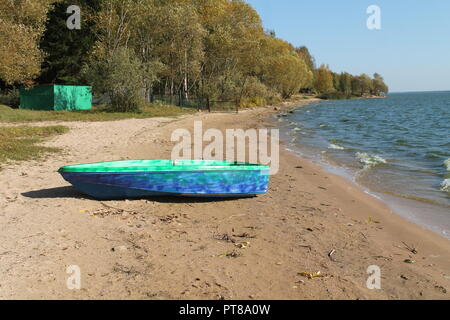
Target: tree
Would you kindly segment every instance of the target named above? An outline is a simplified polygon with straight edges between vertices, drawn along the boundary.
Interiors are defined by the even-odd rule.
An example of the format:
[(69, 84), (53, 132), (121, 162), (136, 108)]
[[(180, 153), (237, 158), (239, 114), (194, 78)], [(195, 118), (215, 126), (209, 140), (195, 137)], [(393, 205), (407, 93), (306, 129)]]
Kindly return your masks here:
[(362, 82), (360, 77), (354, 76), (353, 76), (351, 81), (352, 91), (352, 95), (357, 96), (362, 96)]
[(313, 56), (310, 54), (309, 49), (305, 46), (300, 47), (296, 48), (296, 51), (300, 58), (302, 58), (306, 64), (308, 68), (311, 72), (315, 70), (316, 66), (315, 60)]
[[(205, 32), (200, 22), (195, 8), (191, 3), (182, 1), (165, 1), (145, 0), (140, 14), (137, 18), (133, 27), (134, 32), (130, 42), (143, 62), (150, 65), (153, 70), (155, 65), (159, 66), (157, 70), (164, 83), (166, 91), (172, 96), (182, 90), (185, 99), (189, 99), (189, 80), (198, 78), (201, 62), (203, 58), (203, 40)], [(147, 97), (152, 90), (153, 85), (151, 79), (146, 84)]]
[(223, 97), (228, 94), (224, 92), (225, 84), (234, 78), (234, 74), (240, 72), (244, 78), (248, 77), (253, 75), (256, 69), (256, 59), (259, 50), (260, 40), (264, 35), (261, 21), (259, 16), (253, 8), (243, 1), (239, 0), (234, 1), (222, 0), (195, 0), (194, 2), (202, 24), (206, 32), (204, 39), (204, 58), (201, 67), (201, 77), (198, 82), (198, 94), (209, 109), (211, 100), (219, 97)]
[(351, 95), (352, 91), (352, 77), (349, 73), (345, 72), (343, 74), (342, 72), (340, 76), (339, 87), (339, 91), (343, 93), (347, 96)]
[(46, 14), (51, 7), (54, 0), (5, 0), (0, 2), (0, 79), (7, 84), (25, 84), (30, 85), (35, 78), (39, 75), (43, 55), (39, 47), (39, 40), (45, 29)]
[[(87, 62), (90, 54), (94, 47), (96, 39), (93, 29), (95, 28), (95, 20), (89, 18), (89, 16), (99, 11), (102, 0), (62, 0), (56, 4), (52, 10), (48, 13), (48, 19), (46, 25), (46, 29), (40, 41), (40, 47), (45, 53), (45, 58), (42, 67), (42, 73), (38, 79), (39, 82), (44, 83), (76, 84), (78, 81), (79, 73), (83, 64)], [(67, 8), (71, 5), (76, 5), (80, 6), (82, 15), (82, 25), (81, 30), (70, 30), (66, 25), (66, 21), (68, 17)]]
[(375, 73), (373, 77), (372, 84), (373, 94), (379, 96), (383, 93), (386, 94), (390, 91), (384, 81), (383, 77), (380, 74), (376, 73)]
[[(325, 64), (316, 69), (314, 58), (306, 47), (295, 48), (292, 44), (277, 38), (275, 32), (265, 32), (259, 14), (243, 0), (97, 0), (99, 5), (92, 10), (91, 33), (96, 40), (92, 50), (87, 49), (93, 46), (88, 35), (82, 41), (87, 45), (67, 57), (68, 66), (58, 65), (63, 62), (64, 40), (60, 45), (53, 43), (50, 26), (46, 40), (50, 54), (44, 66), (57, 71), (56, 81), (64, 81), (78, 72), (73, 66), (89, 57), (89, 62), (83, 74), (94, 76), (94, 90), (110, 94), (116, 108), (119, 108), (117, 96), (124, 97), (118, 87), (112, 86), (115, 91), (110, 91), (104, 83), (116, 79), (118, 83), (124, 85), (132, 100), (138, 92), (149, 101), (153, 101), (152, 97), (158, 95), (170, 96), (172, 104), (178, 94), (180, 102), (195, 98), (200, 105), (210, 110), (215, 101), (232, 101), (239, 105), (250, 105), (254, 102), (263, 104), (281, 97), (288, 98), (301, 91), (310, 92), (314, 90), (324, 96), (348, 97), (353, 93), (359, 95), (382, 90), (382, 81), (359, 76), (354, 87), (351, 74), (335, 74)], [(132, 83), (129, 87), (119, 79), (117, 69), (130, 77)], [(129, 70), (138, 70), (135, 78)], [(89, 0), (76, 0), (83, 4)], [(122, 64), (117, 57), (124, 59)]]
[(260, 61), (260, 77), (267, 86), (274, 89), (284, 98), (288, 98), (299, 92), (300, 89), (306, 87), (312, 78), (312, 74), (303, 59), (299, 57), (294, 47), (289, 43), (279, 39), (270, 37), (265, 37), (262, 42), (259, 61)]
[(333, 80), (333, 88), (336, 90), (334, 91), (339, 91), (340, 89), (340, 74), (332, 72)]
[(141, 62), (136, 56), (132, 50), (124, 47), (115, 48), (113, 55), (105, 59), (101, 59), (93, 60), (88, 64), (83, 67), (82, 73), (85, 80), (93, 86), (94, 93), (103, 95), (107, 94), (111, 100), (111, 104), (114, 110), (120, 112), (135, 112), (140, 110), (144, 102), (142, 96), (141, 91), (143, 87), (144, 77), (144, 70)]
[(363, 96), (371, 93), (372, 89), (372, 79), (366, 74), (362, 74), (358, 77), (360, 78), (361, 90), (361, 96)]
[(328, 65), (321, 65), (319, 69), (315, 70), (314, 86), (315, 90), (319, 93), (324, 93), (328, 92), (333, 89), (333, 76), (331, 71), (330, 70)]
[(97, 39), (96, 46), (95, 55), (100, 58), (108, 59), (114, 55), (116, 50), (123, 48), (128, 48), (133, 29), (133, 23), (141, 13), (142, 5), (143, 0), (109, 0), (107, 1), (102, 1), (100, 10), (94, 14), (92, 18), (96, 22), (94, 30)]

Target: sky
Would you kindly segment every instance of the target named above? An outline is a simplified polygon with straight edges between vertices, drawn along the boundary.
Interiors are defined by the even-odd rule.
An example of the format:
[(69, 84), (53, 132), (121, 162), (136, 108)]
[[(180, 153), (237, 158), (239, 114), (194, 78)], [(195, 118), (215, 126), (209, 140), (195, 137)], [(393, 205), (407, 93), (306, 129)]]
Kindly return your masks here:
[[(450, 90), (450, 0), (444, 0), (329, 0), (247, 0), (260, 14), (265, 28), (276, 32), (277, 37), (287, 40), (296, 46), (306, 45), (316, 60), (317, 64), (327, 63), (335, 73), (344, 71), (354, 74), (366, 73), (371, 75), (376, 72), (381, 73), (392, 92), (429, 91)], [(377, 5), (381, 11), (381, 30), (369, 30), (366, 23), (371, 15), (366, 12), (370, 5)]]

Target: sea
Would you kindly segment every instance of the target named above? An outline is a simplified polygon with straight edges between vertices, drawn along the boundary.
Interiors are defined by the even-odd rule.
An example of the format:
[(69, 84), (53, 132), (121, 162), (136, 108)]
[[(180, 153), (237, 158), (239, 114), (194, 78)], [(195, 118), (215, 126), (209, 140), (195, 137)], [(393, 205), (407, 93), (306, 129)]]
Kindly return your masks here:
[(386, 203), (394, 213), (450, 239), (450, 91), (448, 92), (429, 92), (393, 93), (382, 99), (333, 100), (314, 102), (282, 114), (277, 115), (281, 131), (281, 137), (291, 150), (323, 166), (330, 172), (344, 176), (360, 186), (368, 193)]

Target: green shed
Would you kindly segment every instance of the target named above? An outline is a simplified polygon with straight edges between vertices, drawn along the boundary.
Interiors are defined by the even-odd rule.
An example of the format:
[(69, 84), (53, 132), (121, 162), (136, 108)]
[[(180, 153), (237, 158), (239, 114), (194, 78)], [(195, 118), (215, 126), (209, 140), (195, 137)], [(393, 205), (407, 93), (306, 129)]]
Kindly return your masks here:
[(58, 85), (40, 85), (29, 89), (23, 88), (20, 91), (20, 109), (41, 110), (90, 110), (92, 107), (92, 87), (88, 86)]

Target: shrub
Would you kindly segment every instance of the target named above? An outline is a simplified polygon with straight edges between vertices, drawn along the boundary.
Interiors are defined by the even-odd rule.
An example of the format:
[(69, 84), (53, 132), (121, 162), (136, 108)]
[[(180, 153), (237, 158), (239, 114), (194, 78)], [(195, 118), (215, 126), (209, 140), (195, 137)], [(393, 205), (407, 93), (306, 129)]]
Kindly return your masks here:
[(119, 48), (110, 58), (103, 60), (96, 60), (87, 65), (83, 69), (82, 74), (84, 79), (93, 86), (93, 91), (97, 94), (105, 94), (110, 97), (112, 109), (117, 112), (139, 112), (145, 103), (141, 91), (144, 86), (143, 81), (143, 76), (144, 69), (141, 62), (130, 49), (124, 48)]
[(267, 104), (267, 100), (262, 97), (246, 97), (241, 100), (240, 107), (243, 108), (249, 108), (261, 106), (266, 106)]
[(318, 97), (322, 99), (329, 100), (339, 100), (350, 99), (351, 97), (351, 95), (346, 94), (342, 92), (336, 91), (332, 92), (330, 92), (319, 95)]
[(15, 89), (16, 90), (12, 90), (4, 92), (0, 94), (0, 104), (2, 104), (8, 106), (12, 108), (19, 108), (20, 104), (20, 99), (19, 90)]
[(265, 106), (268, 104), (276, 104), (282, 100), (280, 94), (275, 91), (274, 89), (270, 89), (257, 78), (256, 77), (252, 77), (247, 80), (243, 88), (243, 97), (240, 104), (242, 108), (248, 107)]

